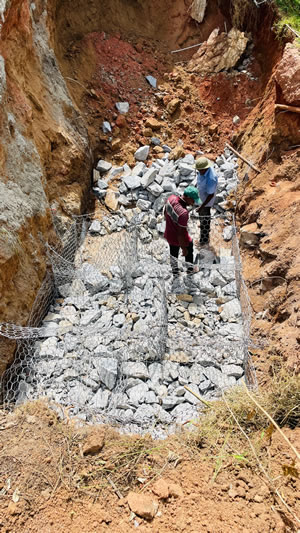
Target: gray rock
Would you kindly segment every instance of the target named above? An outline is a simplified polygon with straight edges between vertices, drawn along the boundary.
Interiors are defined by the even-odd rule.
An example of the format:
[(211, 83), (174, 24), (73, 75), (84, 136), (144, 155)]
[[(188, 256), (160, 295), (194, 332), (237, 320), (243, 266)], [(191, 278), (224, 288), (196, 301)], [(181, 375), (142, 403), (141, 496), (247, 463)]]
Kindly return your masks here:
[[(113, 166), (107, 175), (106, 178), (108, 181), (117, 176), (124, 173), (124, 168), (125, 164), (124, 166), (114, 167)], [(131, 173), (127, 171), (125, 175), (129, 175)], [(130, 171), (130, 168), (129, 169)]]
[(109, 171), (111, 169), (112, 165), (111, 163), (107, 162), (104, 160), (99, 160), (97, 164), (96, 169), (97, 170), (101, 173), (105, 173)]
[(181, 424), (193, 419), (198, 413), (198, 408), (195, 406), (189, 403), (182, 403), (181, 405), (177, 405), (173, 410), (172, 412), (172, 416), (176, 419), (176, 422), (181, 423)]
[(134, 154), (135, 159), (142, 162), (146, 160), (148, 156), (150, 148), (149, 144), (144, 146), (140, 147)]
[(84, 263), (80, 269), (79, 268), (78, 274), (80, 278), (86, 285), (88, 289), (91, 294), (95, 294), (105, 289), (109, 286), (109, 282), (107, 278), (101, 274), (97, 268), (93, 265), (89, 263)]
[(85, 311), (81, 317), (80, 321), (80, 325), (86, 327), (84, 326), (88, 326), (91, 322), (96, 322), (94, 321), (98, 320), (101, 315), (101, 310), (97, 309), (93, 309), (91, 310)]
[(150, 85), (154, 88), (158, 87), (157, 86), (157, 82), (156, 78), (150, 75), (147, 75), (145, 78)]
[(156, 145), (154, 146), (159, 146), (161, 143), (160, 139), (156, 137), (152, 137), (151, 140), (151, 144)]
[(162, 408), (168, 411), (169, 410), (173, 409), (175, 406), (185, 402), (184, 398), (177, 396), (168, 396), (162, 399)]
[(241, 308), (239, 300), (236, 298), (228, 302), (223, 305), (223, 309), (220, 315), (223, 321), (227, 322), (228, 321), (234, 321), (241, 316)]
[(147, 424), (152, 421), (155, 413), (155, 408), (151, 405), (141, 405), (135, 412), (133, 417), (135, 422), (142, 425)]
[(92, 234), (100, 234), (102, 227), (101, 222), (97, 220), (94, 220), (92, 224), (91, 224), (89, 228), (89, 232)]
[(127, 394), (123, 393), (117, 393), (112, 395), (110, 404), (110, 408), (115, 408), (119, 409), (128, 410), (130, 407)]
[(135, 189), (141, 186), (141, 180), (139, 176), (137, 175), (130, 175), (126, 177), (125, 177), (123, 181), (127, 188), (130, 189)]
[(131, 175), (135, 176), (139, 176), (142, 177), (143, 175), (147, 170), (146, 164), (141, 161), (140, 162), (136, 164), (134, 168), (132, 169), (131, 174)]
[(151, 202), (147, 201), (148, 200), (139, 199), (136, 205), (143, 211), (144, 211), (148, 212), (151, 207)]
[(242, 367), (237, 365), (232, 364), (230, 365), (222, 365), (222, 372), (228, 376), (232, 376), (238, 379), (242, 377), (244, 374), (243, 368)]
[(148, 186), (147, 189), (153, 196), (157, 197), (161, 195), (164, 192), (162, 187), (156, 182), (154, 182)]
[(112, 129), (111, 128), (111, 124), (107, 121), (103, 121), (102, 126), (102, 130), (104, 134), (111, 133)]
[(156, 384), (160, 382), (162, 379), (162, 365), (159, 363), (153, 363), (151, 364), (150, 364), (148, 369), (151, 381)]
[[(100, 189), (100, 191), (103, 191), (107, 189), (108, 187), (108, 185), (106, 181), (102, 179), (98, 179), (97, 184), (98, 189)], [(96, 222), (95, 220), (94, 222)]]
[(154, 392), (152, 391), (150, 391), (146, 393), (144, 399), (145, 403), (150, 404), (158, 403), (158, 400)]
[(180, 171), (180, 175), (186, 177), (190, 175), (194, 170), (194, 169), (192, 166), (182, 162), (181, 161), (178, 165), (178, 170)]
[(129, 103), (127, 102), (117, 102), (115, 105), (116, 108), (120, 114), (127, 114), (129, 110)]
[(222, 165), (221, 165), (220, 169), (222, 172), (225, 179), (227, 180), (233, 177), (234, 173), (234, 169), (235, 165), (234, 164), (227, 161)]
[(113, 389), (116, 383), (118, 372), (118, 360), (113, 358), (102, 358), (104, 357), (98, 359), (94, 358), (93, 361), (98, 373), (100, 381), (110, 390)]
[(163, 144), (162, 147), (163, 151), (166, 153), (170, 153), (172, 151), (172, 147), (171, 149), (168, 145)]
[(81, 406), (85, 405), (92, 396), (92, 392), (89, 388), (82, 384), (78, 384), (69, 391), (68, 397), (69, 403), (72, 404)]
[(169, 195), (169, 193), (164, 193), (157, 198), (153, 204), (153, 208), (156, 214), (161, 212)]
[(162, 187), (164, 191), (167, 191), (171, 193), (175, 193), (176, 191), (176, 186), (174, 182), (171, 178), (165, 177), (167, 178), (164, 178), (161, 184)]
[(225, 389), (231, 386), (235, 385), (236, 381), (234, 377), (230, 377), (224, 374), (219, 370), (216, 368), (212, 367), (208, 367), (204, 369), (204, 373), (207, 379), (211, 381), (214, 385), (220, 389)]
[[(200, 400), (193, 395), (193, 394), (188, 391), (186, 391), (185, 396), (185, 400), (194, 405), (199, 404)], [(198, 395), (199, 395), (199, 390), (198, 386), (194, 383), (189, 383), (188, 385), (189, 389), (190, 389)]]
[(155, 409), (154, 414), (158, 422), (160, 422), (163, 424), (170, 424), (172, 421), (172, 416), (159, 405), (158, 405), (153, 409)]
[(149, 373), (147, 368), (145, 364), (141, 362), (124, 362), (122, 366), (122, 372), (126, 377), (130, 377), (137, 378), (144, 380), (149, 378)]
[(212, 270), (210, 276), (209, 281), (212, 285), (217, 286), (224, 287), (227, 283), (227, 281), (226, 281), (218, 270)]
[(126, 319), (124, 314), (123, 313), (119, 313), (115, 315), (114, 314), (113, 321), (114, 326), (118, 327), (122, 327), (124, 324)]
[(99, 389), (93, 397), (91, 401), (89, 403), (90, 406), (97, 409), (105, 409), (107, 408), (109, 403), (109, 399), (111, 395), (111, 392), (107, 390), (103, 390)]
[(136, 405), (143, 402), (145, 397), (145, 395), (148, 391), (148, 385), (145, 383), (141, 383), (137, 385), (130, 388), (127, 392), (131, 404)]
[(200, 394), (205, 394), (211, 387), (211, 383), (209, 379), (204, 379), (204, 380), (200, 382), (199, 387)]
[(164, 361), (163, 364), (162, 375), (163, 381), (171, 382), (176, 380), (177, 379), (179, 375), (178, 370), (178, 364), (174, 362), (168, 361)]
[(148, 188), (151, 183), (153, 183), (157, 175), (158, 171), (158, 170), (152, 167), (151, 166), (145, 173), (141, 179), (141, 186), (145, 188)]

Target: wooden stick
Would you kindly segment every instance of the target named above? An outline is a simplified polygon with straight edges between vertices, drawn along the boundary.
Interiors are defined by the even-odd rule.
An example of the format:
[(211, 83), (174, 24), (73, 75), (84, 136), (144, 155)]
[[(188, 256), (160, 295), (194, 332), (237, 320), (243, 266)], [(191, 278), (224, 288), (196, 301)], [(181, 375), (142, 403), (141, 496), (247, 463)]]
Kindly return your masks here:
[(253, 169), (257, 172), (260, 173), (261, 171), (251, 163), (247, 160), (238, 152), (232, 147), (227, 143), (224, 145), (230, 150), (238, 157), (246, 163)]
[(124, 498), (123, 497), (122, 493), (119, 491), (115, 484), (108, 475), (107, 478), (108, 481), (119, 498), (120, 499)]
[(170, 53), (176, 53), (190, 49), (197, 47), (202, 45), (204, 43), (200, 43), (198, 44), (192, 45), (188, 47), (184, 48), (171, 51)]
[(274, 420), (269, 414), (256, 400), (250, 393), (246, 386), (244, 382), (243, 383), (243, 384), (245, 391), (249, 397), (255, 404), (267, 417), (273, 425), (278, 431), (285, 440), (296, 456), (299, 461), (300, 459), (300, 455), (299, 453), (293, 445), (280, 428)]
[(189, 388), (188, 386), (184, 385), (184, 388), (189, 392), (192, 394), (203, 403), (206, 407), (210, 408), (212, 407), (211, 403), (204, 400), (196, 393)]
[(275, 109), (285, 110), (288, 111), (298, 113), (300, 113), (300, 107), (291, 106), (280, 104), (275, 104)]
[(300, 34), (289, 25), (288, 24), (284, 24), (284, 26), (285, 26), (291, 31), (299, 38), (300, 38)]

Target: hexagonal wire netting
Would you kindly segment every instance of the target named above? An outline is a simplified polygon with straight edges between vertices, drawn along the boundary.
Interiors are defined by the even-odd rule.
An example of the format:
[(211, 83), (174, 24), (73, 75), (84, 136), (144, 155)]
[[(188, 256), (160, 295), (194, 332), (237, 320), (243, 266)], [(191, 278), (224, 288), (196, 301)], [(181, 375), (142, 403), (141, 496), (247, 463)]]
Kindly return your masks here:
[[(61, 243), (59, 251), (46, 246), (51, 268), (47, 274), (38, 294), (26, 327), (10, 324), (0, 324), (0, 337), (17, 341), (14, 361), (2, 376), (1, 385), (2, 403), (7, 407), (21, 402), (30, 396), (32, 391), (39, 390), (39, 394), (43, 394), (35, 380), (33, 360), (36, 340), (49, 337), (49, 327), (41, 323), (56, 295), (64, 295), (64, 287), (68, 290), (77, 279), (85, 284), (85, 275), (81, 267), (88, 262), (102, 272), (107, 272), (113, 265), (118, 268), (124, 283), (122, 289), (125, 296), (129, 292), (132, 273), (144, 248), (154, 256), (156, 252), (157, 244), (149, 239), (145, 242), (143, 226), (139, 217), (133, 218), (127, 228), (100, 239), (97, 248), (94, 242), (90, 243), (86, 233), (92, 220), (91, 214), (74, 218), (67, 231), (60, 232), (55, 224)], [(239, 247), (233, 217), (228, 215), (200, 218), (200, 245), (210, 233), (210, 249), (204, 256), (199, 253), (196, 259), (202, 269), (216, 269), (223, 257), (223, 268), (234, 268), (238, 296), (241, 304), (244, 332), (244, 337), (240, 347), (244, 353), (245, 375), (248, 386), (256, 387), (255, 373), (248, 350), (250, 336), (251, 308), (246, 286), (242, 277)], [(145, 332), (137, 333), (127, 331), (127, 351), (122, 353), (122, 361), (147, 359), (151, 361), (161, 360), (165, 352), (168, 323), (168, 314), (166, 292), (164, 278), (160, 277), (158, 268), (157, 292), (160, 296), (160, 309), (159, 324), (151, 324), (153, 342), (149, 344), (149, 338), (145, 344)], [(232, 233), (231, 243), (224, 248), (221, 233), (229, 222)], [(76, 328), (83, 341), (94, 333), (86, 328), (82, 331)], [(122, 393), (124, 376), (120, 373), (115, 387)], [(191, 217), (191, 223), (197, 233), (198, 217)], [(158, 267), (151, 262), (150, 269)], [(88, 373), (89, 361), (86, 361), (86, 370)], [(179, 269), (183, 268), (182, 261), (179, 261)], [(217, 259), (212, 260), (211, 252)], [(79, 396), (78, 407), (82, 403)], [(223, 255), (219, 257), (215, 251)], [(144, 238), (143, 244), (140, 238)]]

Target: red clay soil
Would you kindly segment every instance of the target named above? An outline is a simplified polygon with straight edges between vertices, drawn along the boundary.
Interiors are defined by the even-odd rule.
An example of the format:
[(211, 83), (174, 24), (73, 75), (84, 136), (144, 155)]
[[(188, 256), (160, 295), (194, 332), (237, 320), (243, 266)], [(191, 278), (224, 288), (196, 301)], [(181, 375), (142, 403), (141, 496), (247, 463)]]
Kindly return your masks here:
[[(204, 444), (191, 441), (184, 435), (178, 435), (161, 442), (147, 438), (118, 436), (112, 429), (82, 428), (77, 430), (67, 422), (59, 423), (54, 413), (36, 402), (10, 416), (0, 413), (1, 430), (0, 435), (0, 527), (2, 533), (100, 533), (128, 533), (133, 531), (163, 533), (188, 531), (192, 533), (271, 532), (281, 533), (298, 530), (292, 514), (299, 512), (300, 482), (294, 475), (291, 467), (289, 476), (283, 474), (283, 465), (292, 465), (293, 453), (279, 434), (273, 434), (270, 445), (269, 439), (260, 437), (260, 457), (267, 470), (271, 467), (273, 476), (292, 512), (287, 512), (272, 493), (268, 483), (251, 457), (246, 462), (245, 442), (241, 441), (239, 450), (227, 450), (225, 443), (216, 457)], [(145, 509), (144, 496), (149, 496), (150, 502), (159, 503), (154, 519), (145, 519), (132, 514), (126, 497), (130, 490), (143, 495), (141, 506)], [(299, 430), (284, 430), (295, 446), (300, 436)]]

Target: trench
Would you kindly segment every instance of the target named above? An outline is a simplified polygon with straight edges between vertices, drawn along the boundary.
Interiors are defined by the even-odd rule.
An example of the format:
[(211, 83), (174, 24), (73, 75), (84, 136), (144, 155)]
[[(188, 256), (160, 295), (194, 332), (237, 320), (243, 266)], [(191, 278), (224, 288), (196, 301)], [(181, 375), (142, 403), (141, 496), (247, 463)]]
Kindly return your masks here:
[[(181, 1), (172, 4), (172, 16), (168, 15), (169, 4), (163, 7), (160, 18), (151, 4), (120, 3), (122, 16), (112, 16), (113, 3), (105, 3), (101, 12), (83, 9), (79, 1), (77, 10), (58, 3), (55, 43), (56, 55), (73, 100), (85, 117), (96, 167), (98, 159), (103, 159), (110, 167), (93, 180), (92, 213), (72, 218), (69, 225), (63, 224), (65, 213), (60, 205), (57, 213), (52, 211), (53, 221), (61, 246), (55, 249), (48, 245), (49, 275), (39, 293), (27, 328), (1, 325), (2, 336), (18, 341), (15, 360), (2, 378), (2, 392), (5, 405), (19, 404), (26, 400), (44, 397), (63, 415), (66, 408), (73, 417), (90, 422), (108, 422), (130, 432), (150, 432), (155, 437), (165, 436), (199, 414), (199, 395), (207, 402), (219, 398), (226, 389), (246, 380), (248, 386), (256, 386), (255, 375), (248, 352), (251, 316), (249, 300), (243, 279), (234, 216), (225, 206), (228, 195), (238, 186), (238, 164), (233, 154), (219, 150), (229, 132), (210, 125), (217, 112), (232, 125), (231, 101), (217, 97), (209, 112), (204, 152), (211, 152), (214, 141), (220, 157), (213, 157), (219, 178), (218, 200), (212, 217), (210, 250), (195, 253), (199, 271), (187, 285), (185, 266), (181, 263), (181, 285), (173, 288), (167, 245), (163, 238), (162, 206), (167, 196), (173, 192), (181, 193), (184, 187), (194, 180), (194, 155), (203, 131), (200, 125), (196, 137), (183, 119), (181, 110), (168, 120), (169, 132), (152, 132), (152, 137), (142, 137), (137, 125), (137, 116), (143, 112), (147, 116), (157, 112), (150, 107), (164, 100), (165, 92), (150, 86), (144, 75), (157, 74), (160, 84), (166, 71), (170, 79), (177, 81), (194, 52), (189, 50), (180, 56), (180, 73), (173, 71), (177, 61), (169, 50), (190, 46), (207, 39), (217, 22), (230, 31), (232, 24), (228, 9), (208, 6), (206, 24), (201, 28), (191, 19)], [(259, 83), (249, 67), (257, 44), (254, 39), (230, 73), (209, 80), (210, 88), (225, 83), (227, 93), (233, 92), (237, 80), (245, 82), (251, 99), (262, 94), (268, 75), (266, 70)], [(151, 162), (139, 168), (133, 157), (126, 160), (128, 142), (144, 146), (148, 140), (151, 150)], [(113, 79), (121, 64), (114, 60), (123, 48), (127, 59), (134, 53), (135, 68), (147, 59), (147, 64), (136, 72), (122, 62), (124, 83)], [(110, 187), (117, 194), (119, 205), (109, 216), (97, 216)], [(185, 155), (169, 162), (169, 153), (181, 137), (186, 146)], [(128, 101), (131, 116), (120, 119), (115, 106), (118, 101)], [(191, 213), (190, 231), (194, 239), (199, 238), (198, 217)], [(156, 171), (156, 178), (145, 187), (140, 182), (151, 169)], [(119, 154), (113, 147), (114, 140), (118, 140)], [(183, 89), (181, 84), (177, 89), (183, 101)], [(244, 105), (241, 119), (246, 117), (248, 110)], [(199, 75), (193, 87), (203, 81)], [(113, 133), (103, 129), (106, 122)], [(101, 66), (101, 57), (109, 61)], [(89, 53), (92, 59), (84, 66)], [(136, 184), (127, 185), (130, 177)], [(159, 40), (154, 45), (153, 34)]]
[[(188, 276), (185, 262), (179, 260), (180, 275), (179, 283), (174, 284), (167, 244), (163, 237), (164, 225), (162, 210), (166, 198), (173, 192), (182, 193), (185, 187), (195, 179), (194, 159), (191, 153), (175, 162), (168, 161), (168, 151), (165, 158), (154, 161), (149, 168), (140, 161), (130, 172), (125, 166), (120, 177), (124, 198), (131, 206), (122, 206), (115, 214), (99, 219), (93, 215), (77, 216), (62, 237), (65, 246), (59, 251), (49, 247), (56, 296), (54, 300), (45, 291), (37, 301), (36, 313), (44, 314), (45, 306), (49, 309), (40, 327), (19, 328), (11, 326), (5, 333), (20, 340), (14, 363), (6, 373), (3, 382), (5, 404), (18, 404), (28, 400), (46, 398), (61, 415), (68, 409), (69, 415), (83, 421), (106, 423), (118, 426), (121, 431), (139, 433), (150, 432), (154, 438), (162, 438), (199, 415), (199, 397), (205, 402), (220, 398), (224, 391), (245, 379), (250, 387), (255, 386), (255, 376), (248, 353), (251, 313), (246, 288), (243, 282), (234, 217), (226, 208), (226, 196), (237, 184), (237, 160), (228, 150), (226, 155), (218, 158), (215, 170), (219, 176), (218, 202), (213, 210), (210, 225), (210, 247), (198, 250), (195, 261), (200, 271)], [(190, 211), (190, 232), (195, 241), (199, 235), (199, 215)], [(113, 166), (109, 172), (102, 173), (99, 181), (108, 183), (115, 170)], [(161, 192), (155, 196), (150, 192), (161, 182)], [(153, 182), (146, 183), (151, 173)], [(206, 220), (201, 221), (203, 232)]]

